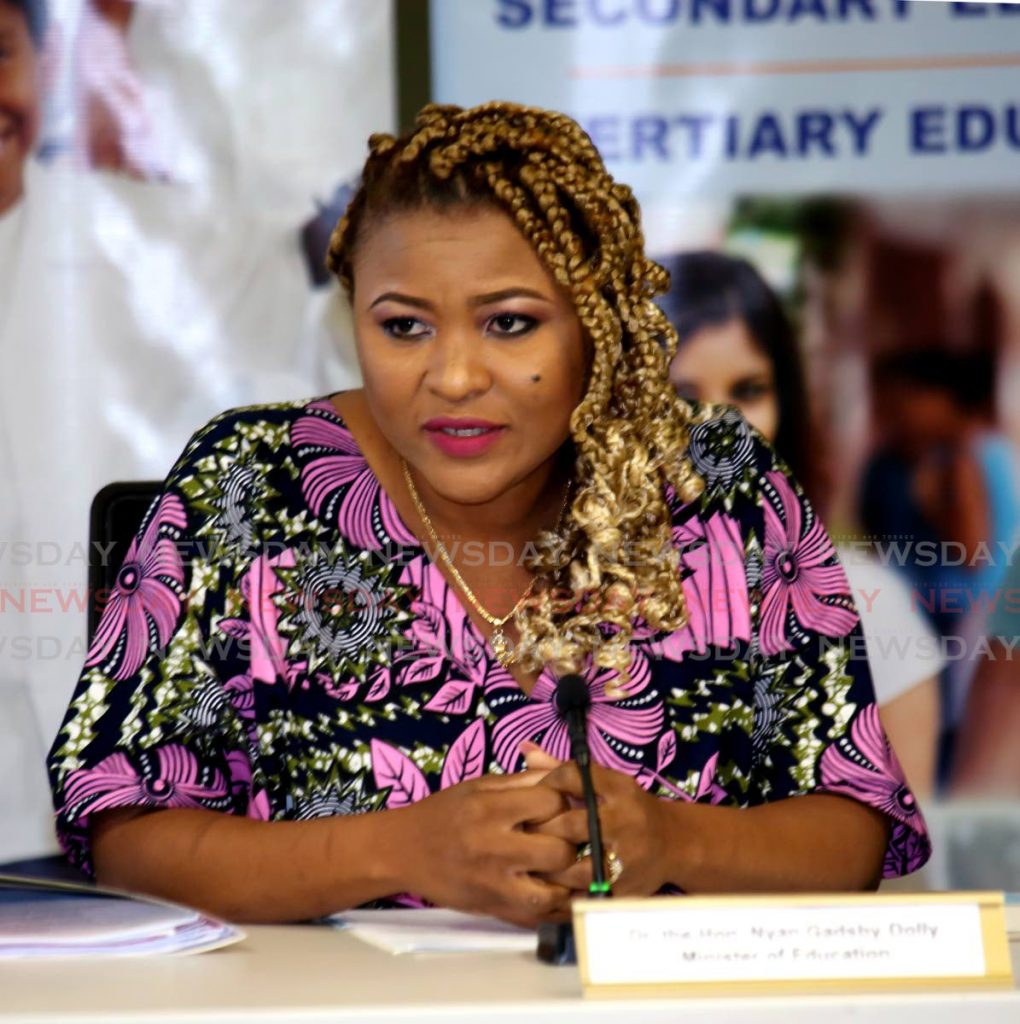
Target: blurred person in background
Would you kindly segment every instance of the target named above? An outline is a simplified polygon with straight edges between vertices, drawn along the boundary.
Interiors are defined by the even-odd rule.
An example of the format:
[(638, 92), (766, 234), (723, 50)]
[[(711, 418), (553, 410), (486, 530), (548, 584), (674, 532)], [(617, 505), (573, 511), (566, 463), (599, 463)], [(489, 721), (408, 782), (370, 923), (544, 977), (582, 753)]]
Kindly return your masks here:
[(0, 217), (4, 217), (23, 197), (27, 166), (39, 142), (45, 82), (52, 64), (48, 42), (48, 22), (46, 6), (39, 0), (0, 0)]
[[(793, 328), (777, 296), (749, 262), (723, 253), (706, 251), (681, 254), (668, 263), (673, 283), (665, 306), (679, 333), (679, 347), (670, 367), (671, 380), (682, 397), (691, 400), (732, 405), (777, 448), (817, 507), (826, 507), (819, 452), (814, 445), (803, 365)], [(923, 795), (933, 789), (939, 728), (938, 676), (943, 666), (934, 632), (912, 606), (908, 589), (892, 570), (860, 552), (841, 550), (840, 554), (860, 613), (882, 722), (913, 789)]]
[(958, 734), (950, 784), (951, 795), (979, 795), (993, 797), (1020, 798), (1020, 744), (1016, 741), (1020, 731), (1020, 559), (1015, 553), (999, 589), (1000, 598), (987, 623), (985, 652), (975, 669)]
[(954, 351), (941, 342), (891, 352), (875, 360), (872, 371), (879, 442), (865, 469), (860, 496), (860, 518), (875, 540), (909, 540), (895, 560), (913, 592), (914, 606), (928, 616), (941, 635), (950, 662), (943, 678), (942, 701), (948, 763), (974, 668), (982, 653), (988, 618), (1003, 603), (1003, 583), (1017, 544), (1020, 527), (1020, 469), (1015, 448), (995, 424), (991, 411), (995, 367), (986, 354)]

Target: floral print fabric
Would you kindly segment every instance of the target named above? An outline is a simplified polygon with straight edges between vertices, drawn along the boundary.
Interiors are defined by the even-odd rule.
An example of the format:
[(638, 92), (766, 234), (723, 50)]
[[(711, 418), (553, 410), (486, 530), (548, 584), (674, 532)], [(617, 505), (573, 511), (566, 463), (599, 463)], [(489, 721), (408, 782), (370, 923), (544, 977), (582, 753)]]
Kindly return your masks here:
[[(200, 807), (267, 820), (361, 813), (404, 806), (469, 778), (523, 769), (520, 742), (531, 739), (557, 758), (569, 757), (566, 728), (554, 704), (555, 676), (545, 670), (528, 696), (499, 664), (450, 586), (400, 516), (329, 399), (228, 411), (197, 433), (172, 471), (128, 552), (49, 759), (59, 837), (74, 862), (90, 872), (89, 818), (114, 806)], [(689, 615), (685, 627), (668, 636), (636, 624), (629, 681), (592, 666), (585, 675), (592, 697), (589, 731), (592, 756), (662, 797), (744, 807), (816, 791), (845, 795), (879, 809), (891, 823), (884, 874), (899, 875), (921, 865), (930, 852), (924, 823), (879, 723), (850, 588), (824, 528), (774, 452), (730, 410), (691, 428), (690, 455), (707, 488), (688, 505), (668, 493)]]

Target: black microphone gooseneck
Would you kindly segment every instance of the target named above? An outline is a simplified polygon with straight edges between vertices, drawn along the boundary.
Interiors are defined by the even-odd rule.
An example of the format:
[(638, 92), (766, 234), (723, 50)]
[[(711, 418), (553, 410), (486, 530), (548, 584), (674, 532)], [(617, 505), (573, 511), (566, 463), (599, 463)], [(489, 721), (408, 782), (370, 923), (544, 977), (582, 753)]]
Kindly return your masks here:
[(558, 708), (566, 720), (573, 759), (577, 764), (581, 778), (584, 801), (587, 813), (589, 841), (592, 861), (592, 881), (589, 887), (590, 898), (606, 898), (611, 896), (611, 887), (605, 878), (602, 836), (596, 797), (591, 776), (591, 760), (587, 737), (587, 718), (591, 700), (587, 684), (578, 674), (567, 674), (557, 681), (555, 700)]
[[(558, 679), (555, 698), (557, 707), (566, 720), (573, 759), (578, 764), (586, 810), (593, 868), (589, 894), (593, 898), (606, 898), (611, 896), (611, 889), (604, 876), (603, 845), (596, 798), (591, 778), (590, 753), (587, 741), (587, 716), (591, 701), (587, 685), (579, 675), (570, 674)], [(543, 962), (559, 965), (576, 963), (576, 947), (571, 924), (542, 923), (538, 929), (537, 957)]]

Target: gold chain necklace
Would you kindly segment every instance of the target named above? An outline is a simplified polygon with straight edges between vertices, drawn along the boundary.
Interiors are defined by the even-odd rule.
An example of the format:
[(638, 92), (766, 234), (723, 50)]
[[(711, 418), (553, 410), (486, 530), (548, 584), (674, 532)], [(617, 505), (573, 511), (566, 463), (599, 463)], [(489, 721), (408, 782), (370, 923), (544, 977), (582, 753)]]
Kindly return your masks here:
[[(503, 628), (518, 611), (533, 591), (536, 581), (534, 576), (525, 591), (507, 614), (501, 617), (494, 616), (484, 608), (457, 569), (452, 558), (438, 535), (426, 510), (411, 476), (407, 460), (401, 459), (402, 471), (407, 488), (417, 513), (421, 519), (437, 552), (471, 605), (486, 622), (494, 628), (489, 641), (496, 658), (504, 668), (509, 668), (517, 659)], [(566, 508), (570, 489), (568, 483), (556, 523), (561, 519)]]

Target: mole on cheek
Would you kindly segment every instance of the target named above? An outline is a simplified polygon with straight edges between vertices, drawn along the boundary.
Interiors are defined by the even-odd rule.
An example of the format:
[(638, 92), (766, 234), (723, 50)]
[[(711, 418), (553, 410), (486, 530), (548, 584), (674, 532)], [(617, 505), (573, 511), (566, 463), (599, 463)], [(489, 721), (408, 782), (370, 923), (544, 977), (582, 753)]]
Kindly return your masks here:
[(533, 374), (530, 378), (532, 382), (538, 382), (541, 380), (541, 376), (538, 374)]

